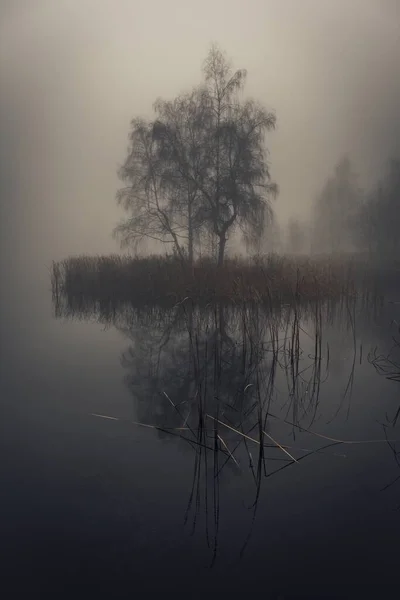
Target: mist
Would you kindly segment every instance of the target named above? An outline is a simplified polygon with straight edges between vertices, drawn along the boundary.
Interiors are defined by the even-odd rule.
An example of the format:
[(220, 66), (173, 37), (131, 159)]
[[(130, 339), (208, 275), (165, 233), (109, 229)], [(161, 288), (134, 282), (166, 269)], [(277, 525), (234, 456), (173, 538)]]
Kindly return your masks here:
[(0, 9), (1, 139), (1, 221), (2, 259), (8, 272), (9, 256), (13, 261), (12, 272), (36, 273), (43, 281), (50, 262), (71, 254), (116, 252), (120, 249), (110, 233), (122, 214), (114, 199), (118, 187), (117, 170), (125, 158), (130, 120), (137, 116), (151, 117), (156, 97), (169, 99), (199, 83), (202, 62), (212, 41), (216, 41), (232, 60), (235, 68), (247, 68), (249, 75), (245, 94), (255, 98), (277, 113), (277, 130), (268, 136), (271, 172), (281, 191), (273, 206), (281, 224), (307, 214), (318, 191), (343, 153), (349, 155), (364, 187), (374, 184), (389, 158), (400, 154), (400, 142), (398, 57), (400, 53), (400, 10), (397, 1), (357, 0), (349, 2), (274, 0), (243, 2), (211, 2), (175, 1), (153, 5), (125, 0), (49, 1), (3, 2)]
[[(400, 0), (156, 0), (3, 0), (0, 4), (0, 394), (2, 401), (2, 566), (16, 597), (27, 597), (38, 589), (41, 597), (80, 597), (86, 588), (117, 599), (135, 591), (140, 598), (169, 589), (189, 590), (190, 598), (246, 596), (260, 587), (268, 597), (370, 597), (395, 597), (400, 526), (398, 445), (400, 361), (399, 273), (400, 185)], [(126, 214), (116, 197), (130, 153), (130, 138), (143, 141), (127, 191), (139, 206), (137, 222), (125, 220), (129, 234), (155, 233), (169, 256), (131, 256), (132, 248), (123, 251), (113, 233)], [(207, 77), (203, 64), (215, 42), (236, 70), (248, 70), (242, 97), (241, 78)], [(156, 120), (152, 105), (159, 98), (169, 101), (203, 83), (202, 91), (161, 119), (133, 130), (132, 119)], [(150, 139), (158, 152), (141, 162)], [(270, 200), (276, 217), (263, 227)], [(140, 221), (141, 202), (147, 203), (149, 220)], [(234, 257), (244, 246), (253, 255)], [(263, 132), (269, 152), (266, 169)], [(147, 251), (161, 250), (150, 240)]]

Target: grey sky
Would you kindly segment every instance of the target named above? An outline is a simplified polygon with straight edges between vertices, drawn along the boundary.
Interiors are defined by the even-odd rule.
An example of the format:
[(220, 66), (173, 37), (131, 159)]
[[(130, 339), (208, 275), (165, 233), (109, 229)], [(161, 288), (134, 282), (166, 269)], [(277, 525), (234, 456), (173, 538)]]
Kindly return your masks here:
[(201, 0), (140, 1), (136, 0), (16, 0), (0, 4), (1, 213), (2, 243), (19, 260), (43, 264), (72, 253), (105, 253), (119, 250), (109, 233), (122, 215), (114, 200), (118, 182), (115, 171), (125, 156), (130, 119), (137, 115), (150, 116), (152, 104), (159, 95), (168, 98), (200, 82), (202, 62), (213, 40), (232, 58), (235, 67), (249, 70), (246, 92), (276, 111), (279, 126), (269, 140), (271, 173), (282, 189), (275, 208), (282, 219), (307, 209), (313, 196), (342, 153), (348, 152), (365, 183), (372, 181), (389, 155), (399, 154), (400, 126), (400, 3), (392, 0)]

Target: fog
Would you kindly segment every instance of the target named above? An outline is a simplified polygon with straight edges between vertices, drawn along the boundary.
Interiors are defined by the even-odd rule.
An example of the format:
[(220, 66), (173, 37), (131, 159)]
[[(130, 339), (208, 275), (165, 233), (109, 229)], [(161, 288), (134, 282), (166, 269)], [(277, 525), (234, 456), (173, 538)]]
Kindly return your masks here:
[[(281, 190), (274, 204), (279, 225), (269, 233), (280, 243), (280, 227), (289, 238), (293, 255), (311, 249), (312, 224), (330, 252), (350, 248), (356, 231), (363, 251), (383, 257), (400, 256), (400, 211), (391, 191), (400, 189), (400, 161), (391, 172), (394, 183), (379, 205), (369, 203), (361, 229), (354, 223), (347, 240), (343, 216), (359, 195), (342, 193), (342, 182), (357, 180), (365, 189), (375, 185), (392, 157), (400, 159), (400, 0), (0, 0), (0, 394), (1, 400), (2, 566), (16, 597), (29, 597), (36, 588), (42, 597), (78, 597), (86, 587), (118, 599), (134, 589), (140, 598), (177, 588), (177, 564), (180, 589), (188, 588), (190, 597), (238, 597), (262, 585), (267, 597), (319, 597), (325, 593), (368, 597), (375, 584), (376, 597), (391, 597), (397, 583), (399, 526), (399, 448), (385, 442), (400, 438), (389, 426), (399, 422), (399, 374), (400, 333), (398, 271), (390, 267), (360, 271), (338, 264), (269, 257), (270, 273), (256, 260), (251, 268), (211, 269), (206, 260), (196, 274), (174, 260), (70, 260), (49, 270), (53, 263), (74, 255), (119, 253), (112, 231), (125, 215), (115, 200), (121, 184), (116, 172), (126, 159), (131, 119), (141, 116), (151, 119), (156, 98), (171, 99), (203, 81), (202, 66), (213, 41), (231, 58), (234, 68), (248, 70), (244, 97), (252, 97), (277, 115), (277, 128), (267, 134), (271, 177)], [(204, 128), (206, 172), (213, 184), (215, 128)], [(238, 119), (234, 141), (242, 151), (245, 125)], [(257, 168), (243, 150), (251, 188)], [(231, 200), (244, 199), (233, 175)], [(312, 219), (317, 194), (321, 196), (319, 221)], [(214, 543), (219, 562), (210, 569)], [(152, 427), (165, 428), (163, 439)]]
[(364, 186), (373, 183), (389, 156), (400, 156), (400, 81), (398, 63), (400, 52), (400, 6), (397, 0), (304, 0), (210, 1), (175, 0), (152, 3), (130, 0), (26, 0), (2, 2), (0, 10), (1, 212), (1, 253), (6, 275), (34, 273), (44, 282), (50, 262), (70, 254), (116, 252), (119, 247), (110, 234), (123, 213), (114, 200), (118, 186), (117, 167), (125, 160), (130, 119), (137, 116), (151, 117), (153, 101), (160, 96), (167, 99), (201, 82), (201, 66), (212, 41), (216, 41), (232, 60), (235, 68), (248, 69), (247, 93), (277, 113), (277, 130), (268, 136), (272, 177), (279, 185), (281, 191), (274, 205), (280, 221), (307, 213), (314, 197), (342, 154), (349, 154)]

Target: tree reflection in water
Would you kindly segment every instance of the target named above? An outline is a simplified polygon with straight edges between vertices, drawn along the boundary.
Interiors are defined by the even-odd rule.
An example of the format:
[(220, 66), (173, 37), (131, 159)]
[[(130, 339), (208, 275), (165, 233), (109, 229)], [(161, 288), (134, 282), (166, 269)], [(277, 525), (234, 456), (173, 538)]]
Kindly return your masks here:
[[(381, 307), (381, 300), (363, 293), (359, 298), (346, 297), (333, 301), (306, 303), (297, 298), (293, 303), (277, 307), (261, 307), (254, 303), (229, 306), (215, 305), (200, 309), (187, 298), (172, 309), (136, 308), (128, 304), (86, 302), (83, 297), (73, 303), (60, 296), (54, 299), (56, 316), (91, 319), (116, 328), (130, 340), (129, 347), (122, 353), (121, 364), (126, 371), (125, 380), (134, 398), (137, 425), (152, 427), (163, 441), (175, 440), (193, 451), (193, 475), (185, 518), (193, 533), (202, 518), (214, 561), (217, 555), (220, 508), (220, 485), (226, 475), (247, 477), (252, 481), (253, 497), (248, 506), (252, 511), (251, 528), (242, 548), (244, 552), (254, 524), (262, 482), (283, 469), (291, 468), (315, 453), (341, 454), (331, 449), (349, 442), (312, 430), (321, 413), (321, 389), (329, 381), (330, 364), (336, 362), (335, 373), (341, 367), (336, 358), (343, 353), (343, 335), (347, 341), (350, 358), (347, 376), (339, 379), (344, 384), (335, 406), (329, 403), (330, 423), (343, 409), (349, 414), (354, 372), (358, 360), (362, 361), (363, 351), (356, 338), (356, 321), (376, 319)], [(298, 432), (309, 432), (307, 449), (298, 444)], [(324, 334), (327, 328), (344, 334), (329, 337)], [(397, 453), (385, 430), (385, 435), (398, 461)], [(290, 433), (292, 440), (290, 444), (282, 441)]]

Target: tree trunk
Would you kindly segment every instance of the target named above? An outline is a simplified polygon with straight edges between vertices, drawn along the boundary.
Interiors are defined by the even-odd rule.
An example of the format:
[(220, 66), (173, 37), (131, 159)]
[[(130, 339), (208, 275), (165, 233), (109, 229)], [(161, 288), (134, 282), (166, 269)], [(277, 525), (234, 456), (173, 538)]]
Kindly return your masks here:
[(224, 260), (224, 255), (226, 243), (226, 239), (225, 234), (221, 234), (219, 237), (218, 252), (218, 260), (217, 264), (218, 268), (222, 268)]
[(188, 208), (188, 261), (190, 266), (194, 265), (193, 264), (193, 232), (192, 205), (190, 200), (189, 199)]

